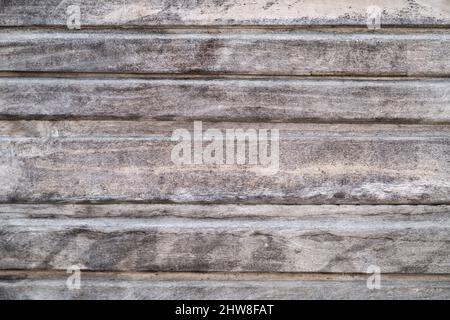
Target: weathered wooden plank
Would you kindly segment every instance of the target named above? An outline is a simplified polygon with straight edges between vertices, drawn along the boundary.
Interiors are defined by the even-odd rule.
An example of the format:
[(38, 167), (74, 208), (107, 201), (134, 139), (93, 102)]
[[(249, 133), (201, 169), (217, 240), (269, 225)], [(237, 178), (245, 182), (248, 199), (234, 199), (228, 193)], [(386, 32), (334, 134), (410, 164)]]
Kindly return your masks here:
[[(356, 208), (352, 212), (350, 207), (342, 209), (325, 206), (311, 210), (310, 206), (274, 207), (272, 217), (270, 206), (257, 207), (251, 206), (230, 213), (235, 207), (210, 207), (209, 217), (195, 218), (185, 213), (196, 209), (178, 206), (179, 213), (174, 216), (154, 216), (150, 218), (123, 218), (135, 215), (134, 206), (119, 209), (122, 215), (113, 218), (64, 218), (65, 207), (59, 207), (61, 219), (23, 218), (0, 215), (0, 269), (31, 269), (44, 270), (53, 269), (64, 270), (72, 265), (79, 265), (83, 270), (151, 271), (232, 271), (275, 272), (328, 272), (365, 273), (370, 265), (378, 265), (384, 273), (450, 273), (450, 223), (449, 206), (436, 207), (430, 206), (424, 214), (422, 208), (404, 207), (397, 211), (394, 206), (377, 209)], [(95, 217), (98, 206), (93, 206), (88, 209)], [(162, 214), (175, 212), (176, 208), (172, 207)], [(161, 212), (162, 208), (157, 206), (153, 211)], [(100, 208), (102, 216), (106, 210)]]
[(246, 205), (224, 204), (207, 205), (185, 204), (73, 204), (16, 204), (0, 204), (0, 218), (16, 219), (33, 218), (37, 219), (50, 218), (159, 218), (165, 217), (219, 219), (231, 218), (236, 219), (244, 218), (255, 219), (273, 218), (294, 219), (300, 219), (316, 217), (338, 218), (345, 217), (359, 217), (367, 219), (388, 219), (392, 221), (406, 220), (411, 221), (424, 221), (428, 219), (434, 220), (450, 213), (450, 207), (446, 205), (431, 206), (427, 205), (317, 205)]
[(450, 213), (450, 207), (446, 205), (348, 205), (240, 205), (228, 204), (222, 205), (166, 204), (65, 204), (51, 203), (53, 204), (0, 204), (0, 218), (18, 219), (31, 218), (39, 219), (48, 218), (158, 218), (167, 217), (217, 219), (239, 219), (243, 218), (254, 219), (277, 218), (298, 220), (306, 218), (319, 217), (334, 218), (338, 219), (342, 217), (360, 217), (364, 219), (388, 219), (423, 221), (436, 219)]
[(81, 25), (157, 26), (162, 25), (323, 25), (366, 25), (369, 6), (378, 6), (382, 11), (382, 24), (395, 25), (414, 25), (418, 24), (435, 25), (450, 25), (450, 4), (445, 0), (315, 0), (294, 1), (278, 0), (273, 1), (265, 0), (256, 0), (252, 1), (238, 0), (215, 1), (161, 0), (150, 1), (146, 0), (134, 0), (130, 1), (112, 0), (101, 1), (91, 0), (79, 0), (68, 3), (57, 0), (19, 0), (11, 1), (1, 0), (0, 5), (0, 26), (66, 25), (68, 19), (67, 10), (68, 5), (79, 5), (81, 14)]
[(388, 299), (413, 300), (423, 299), (438, 300), (448, 300), (450, 296), (450, 282), (425, 282), (415, 281), (411, 283), (406, 281), (386, 281), (383, 288), (379, 290), (368, 290), (364, 281), (348, 282), (320, 281), (285, 282), (265, 281), (256, 282), (242, 281), (211, 281), (207, 282), (199, 281), (180, 281), (176, 282), (168, 281), (133, 281), (93, 280), (87, 281), (80, 290), (69, 291), (65, 284), (66, 277), (55, 280), (0, 281), (0, 299), (15, 300), (67, 300), (71, 299), (80, 300), (201, 300), (232, 300), (236, 299), (265, 300), (275, 299), (280, 300), (318, 300), (329, 299), (370, 300), (375, 299), (384, 300)]
[(381, 299), (441, 299), (445, 300), (450, 298), (450, 280), (448, 276), (415, 276), (381, 275), (381, 288), (371, 290), (367, 288), (367, 275), (352, 276), (340, 275), (301, 275), (247, 274), (243, 275), (237, 274), (218, 275), (214, 274), (151, 274), (93, 273), (81, 274), (81, 286), (79, 290), (69, 290), (66, 284), (68, 275), (59, 273), (53, 274), (47, 274), (40, 272), (24, 274), (17, 272), (0, 272), (0, 299), (130, 299), (134, 300), (151, 299), (203, 300), (230, 299), (278, 299)]
[(374, 80), (362, 79), (342, 80), (332, 79), (318, 80), (198, 79), (99, 79), (35, 78), (0, 78), (0, 118), (9, 119), (81, 118), (88, 119), (141, 119), (235, 121), (261, 121), (368, 122), (425, 123), (450, 123), (450, 80), (416, 80), (404, 81), (381, 79)]
[(450, 273), (450, 206), (247, 206), (225, 205), (214, 206), (182, 205), (2, 205), (0, 209), (0, 269), (65, 269), (72, 265), (76, 265), (85, 270), (158, 271), (248, 271), (271, 272), (365, 272), (370, 265), (377, 265), (386, 273)]
[[(65, 268), (65, 264), (81, 264), (87, 268), (140, 269), (152, 261), (166, 261), (164, 267), (158, 264), (150, 268), (173, 268), (173, 263), (179, 268), (196, 268), (204, 260), (208, 260), (202, 270), (223, 270), (231, 265), (240, 270), (251, 268), (261, 271), (295, 271), (301, 260), (300, 268), (308, 267), (317, 268), (327, 257), (336, 255), (336, 264), (319, 270), (323, 272), (362, 272), (367, 262), (378, 263), (389, 272), (446, 272), (449, 265), (446, 260), (448, 256), (447, 239), (450, 218), (448, 206), (249, 206), (223, 205), (219, 206), (171, 205), (63, 205), (55, 206), (39, 205), (1, 205), (0, 210), (2, 219), (1, 242), (4, 246), (2, 252), (3, 268)], [(23, 219), (27, 217), (43, 218), (72, 217), (84, 218), (111, 217), (116, 219), (90, 219), (70, 220)], [(259, 261), (244, 261), (240, 258), (250, 256), (241, 252), (246, 250), (254, 253), (251, 257)], [(234, 264), (236, 258), (247, 266), (242, 269)], [(127, 248), (127, 254), (115, 253), (116, 248)], [(203, 246), (208, 249), (201, 258), (198, 250)], [(131, 244), (138, 248), (138, 254), (129, 248)], [(223, 220), (210, 220), (205, 218), (227, 218)], [(263, 268), (275, 268), (276, 263), (276, 270), (268, 270)], [(280, 257), (289, 257), (287, 262)], [(198, 220), (185, 219), (203, 217)], [(227, 265), (217, 265), (226, 261)], [(141, 219), (122, 219), (132, 217)]]
[[(0, 179), (0, 202), (92, 201), (215, 202), (306, 204), (448, 204), (450, 191), (449, 126), (389, 125), (349, 125), (230, 123), (203, 123), (203, 135), (206, 129), (215, 129), (226, 139), (226, 129), (254, 130), (255, 134), (265, 129), (280, 130), (278, 148), (276, 141), (268, 144), (274, 155), (262, 162), (264, 152), (253, 151), (259, 155), (254, 163), (249, 163), (248, 142), (245, 146), (245, 164), (238, 164), (234, 140), (222, 141), (218, 135), (217, 164), (206, 163), (210, 142), (202, 141), (200, 133), (192, 140), (194, 125), (186, 122), (108, 121), (2, 121), (0, 125)], [(183, 128), (191, 138), (184, 141), (188, 158), (195, 143), (198, 164), (175, 163), (172, 159), (178, 156), (179, 141), (171, 141), (174, 131)], [(233, 157), (228, 158), (227, 152), (233, 152)], [(224, 148), (223, 159), (219, 156)]]
[(0, 71), (67, 72), (169, 73), (284, 75), (348, 75), (377, 76), (381, 75), (446, 76), (450, 75), (450, 60), (447, 55), (450, 50), (450, 35), (446, 29), (433, 32), (408, 32), (399, 30), (388, 33), (375, 34), (366, 32), (324, 31), (263, 32), (257, 31), (228, 31), (215, 33), (199, 32), (184, 33), (174, 32), (159, 33), (135, 31), (87, 31), (83, 32), (47, 31), (16, 31), (7, 29), (0, 31)]

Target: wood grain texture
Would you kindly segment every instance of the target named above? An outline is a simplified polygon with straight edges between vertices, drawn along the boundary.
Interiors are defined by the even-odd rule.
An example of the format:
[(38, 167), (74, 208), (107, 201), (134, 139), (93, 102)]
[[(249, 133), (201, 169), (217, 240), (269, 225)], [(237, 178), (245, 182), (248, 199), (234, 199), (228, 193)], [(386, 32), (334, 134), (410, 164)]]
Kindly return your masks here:
[[(71, 218), (73, 208), (65, 206), (50, 208), (58, 217), (48, 218), (8, 217), (8, 211), (3, 208), (0, 214), (0, 269), (63, 270), (72, 265), (79, 265), (83, 270), (150, 271), (210, 271), (278, 272), (365, 273), (370, 265), (378, 265), (383, 273), (450, 274), (450, 206), (431, 206), (424, 208), (387, 206), (382, 208), (366, 207), (360, 208), (328, 206), (246, 206), (239, 208), (235, 206), (204, 206), (190, 207), (178, 206), (156, 207), (148, 206), (137, 212), (135, 206), (122, 206), (113, 209), (91, 206), (87, 208), (90, 218)], [(28, 211), (27, 215), (40, 216), (31, 206), (21, 211)], [(120, 215), (108, 215), (120, 211)], [(210, 210), (207, 216), (202, 211)]]
[(381, 290), (368, 290), (366, 284), (367, 276), (323, 275), (294, 275), (282, 276), (271, 274), (229, 274), (225, 275), (195, 273), (191, 274), (157, 274), (141, 273), (137, 274), (109, 273), (81, 273), (81, 290), (68, 290), (66, 283), (68, 274), (54, 273), (23, 273), (15, 272), (0, 272), (0, 299), (125, 299), (140, 300), (144, 299), (211, 300), (219, 299), (232, 300), (263, 299), (357, 299), (433, 299), (446, 300), (450, 298), (450, 279), (445, 276), (435, 276), (431, 277), (415, 276), (382, 275)]
[[(214, 128), (225, 133), (225, 129), (276, 129), (280, 130), (279, 153), (279, 171), (276, 171), (276, 156), (270, 165), (250, 165), (247, 157), (246, 164), (213, 164), (183, 165), (172, 162), (171, 153), (178, 142), (170, 140), (175, 129), (193, 130), (193, 123), (176, 122), (94, 121), (2, 121), (0, 125), (0, 176), (3, 182), (0, 187), (0, 201), (5, 202), (37, 202), (60, 201), (77, 202), (92, 201), (199, 202), (313, 204), (449, 204), (449, 126), (275, 124), (253, 123), (203, 123), (203, 130)], [(197, 136), (194, 141), (201, 142)], [(203, 142), (205, 148), (209, 143)]]
[(0, 118), (7, 119), (126, 119), (187, 120), (231, 121), (278, 121), (347, 122), (444, 123), (450, 123), (450, 80), (413, 80), (403, 81), (382, 79), (374, 80), (362, 79), (278, 80), (262, 79), (136, 79), (17, 78), (0, 78)]
[(273, 1), (263, 0), (247, 1), (243, 0), (205, 1), (173, 0), (134, 0), (130, 1), (112, 0), (101, 1), (91, 0), (76, 0), (69, 3), (58, 0), (17, 0), (13, 1), (1, 0), (0, 5), (0, 26), (31, 26), (36, 25), (65, 26), (68, 18), (66, 10), (69, 5), (79, 5), (81, 10), (81, 25), (153, 26), (170, 25), (323, 25), (365, 25), (367, 18), (367, 7), (377, 5), (383, 10), (382, 21), (383, 25), (450, 25), (450, 4), (445, 0), (331, 0), (306, 0), (300, 1), (278, 0)]
[[(0, 0), (0, 299), (450, 299), (450, 0), (200, 0), (73, 0)], [(194, 120), (203, 120), (204, 129), (280, 130), (279, 165), (223, 164), (175, 164), (170, 157), (177, 142), (170, 140), (175, 129), (193, 130)], [(82, 269), (81, 290), (68, 290), (66, 269), (75, 264)], [(81, 13), (81, 30), (67, 30), (68, 5), (79, 5)], [(381, 290), (367, 289), (368, 266), (381, 267)], [(378, 6), (382, 11), (380, 31), (366, 27), (369, 6)]]
[(229, 31), (212, 33), (204, 32), (170, 32), (160, 33), (136, 31), (82, 31), (78, 32), (52, 31), (21, 31), (4, 29), (0, 33), (0, 71), (55, 72), (103, 72), (120, 73), (243, 74), (266, 75), (302, 75), (419, 76), (448, 76), (450, 72), (450, 61), (448, 54), (450, 47), (450, 36), (447, 29), (431, 32), (393, 31), (389, 33), (382, 33), (338, 31), (293, 31), (289, 32)]
[(0, 219), (23, 219), (27, 218), (40, 219), (79, 218), (85, 219), (94, 218), (174, 218), (231, 219), (257, 219), (276, 218), (289, 219), (318, 218), (323, 217), (337, 219), (343, 217), (371, 219), (371, 218), (380, 219), (387, 217), (391, 220), (401, 221), (411, 219), (425, 221), (426, 219), (435, 220), (439, 217), (444, 217), (450, 213), (450, 207), (446, 205), (357, 205), (237, 205), (233, 204), (221, 205), (163, 204), (64, 204), (53, 203), (49, 204), (0, 204)]

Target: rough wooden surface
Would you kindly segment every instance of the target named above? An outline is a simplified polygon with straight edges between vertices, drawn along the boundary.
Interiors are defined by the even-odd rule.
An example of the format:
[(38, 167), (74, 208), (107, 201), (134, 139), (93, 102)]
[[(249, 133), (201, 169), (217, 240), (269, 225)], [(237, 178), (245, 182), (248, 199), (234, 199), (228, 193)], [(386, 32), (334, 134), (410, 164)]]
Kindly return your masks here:
[(367, 7), (372, 6), (378, 6), (383, 10), (382, 17), (382, 25), (414, 25), (421, 24), (433, 26), (450, 24), (450, 3), (446, 0), (305, 0), (301, 1), (287, 0), (259, 0), (249, 1), (241, 0), (207, 1), (173, 0), (134, 0), (125, 2), (121, 0), (77, 0), (68, 2), (59, 0), (17, 0), (13, 1), (1, 0), (0, 5), (0, 26), (18, 26), (51, 25), (65, 26), (67, 19), (66, 9), (70, 5), (80, 5), (82, 25), (152, 26), (167, 25), (365, 25), (367, 20)]
[(193, 124), (181, 122), (89, 121), (3, 121), (0, 122), (1, 170), (0, 201), (5, 202), (91, 201), (216, 202), (318, 204), (449, 204), (449, 156), (449, 126), (275, 124), (253, 123), (204, 123), (202, 128), (230, 129), (280, 129), (279, 156), (279, 171), (273, 166), (247, 165), (180, 165), (172, 162), (171, 155), (176, 142), (171, 141), (173, 130), (183, 128), (193, 131)]
[(445, 300), (450, 299), (450, 278), (446, 276), (416, 276), (382, 275), (381, 280), (381, 288), (377, 290), (368, 290), (367, 285), (367, 275), (360, 276), (312, 274), (307, 275), (251, 274), (228, 274), (224, 275), (195, 273), (185, 274), (156, 274), (140, 273), (136, 274), (108, 273), (81, 273), (81, 290), (68, 290), (66, 286), (67, 274), (59, 273), (53, 274), (37, 272), (33, 273), (26, 273), (25, 272), (0, 272), (0, 299), (131, 299), (135, 300), (148, 299), (178, 299), (182, 300), (193, 299), (197, 300), (226, 299), (236, 300), (259, 299), (383, 299), (434, 299)]
[[(177, 0), (73, 0), (0, 0), (0, 299), (297, 299), (450, 299), (450, 58), (450, 1), (446, 0), (205, 0), (199, 1)], [(204, 120), (203, 129), (280, 129), (279, 171), (259, 165), (175, 165), (171, 159), (173, 130), (184, 128), (193, 131), (193, 120)], [(82, 268), (82, 290), (67, 290), (65, 268), (75, 264)], [(368, 290), (365, 273), (369, 265), (378, 265), (382, 273), (381, 290)], [(69, 5), (80, 5), (81, 30), (67, 30)], [(381, 9), (381, 29), (371, 31), (366, 24), (370, 5)]]
[[(110, 209), (114, 212), (120, 211), (122, 215), (106, 218), (71, 218), (73, 208), (62, 206), (55, 215), (60, 218), (45, 218), (7, 217), (9, 209), (1, 207), (0, 216), (0, 269), (31, 269), (42, 270), (55, 269), (64, 270), (72, 265), (78, 265), (84, 270), (157, 271), (220, 271), (303, 272), (335, 272), (364, 273), (370, 265), (379, 265), (384, 273), (450, 273), (450, 206), (419, 208), (407, 206), (400, 209), (400, 214), (393, 205), (381, 208), (365, 207), (354, 210), (349, 206), (341, 209), (334, 206), (315, 207), (307, 206), (275, 206), (245, 206), (234, 211), (235, 206), (209, 207), (210, 214), (202, 219), (185, 212), (207, 211), (208, 206), (187, 207), (179, 206), (146, 206), (136, 213), (137, 217), (147, 212), (147, 218), (125, 218), (135, 215), (135, 206)], [(102, 215), (110, 211), (98, 206), (84, 207), (95, 217), (98, 207)], [(26, 212), (35, 216), (34, 207), (30, 206)], [(150, 219), (152, 211), (158, 213)]]
[(175, 73), (285, 75), (350, 75), (373, 76), (381, 75), (418, 76), (448, 76), (450, 72), (450, 60), (447, 55), (450, 50), (450, 36), (447, 29), (432, 32), (406, 31), (400, 30), (377, 34), (364, 31), (302, 31), (280, 32), (254, 31), (229, 31), (215, 33), (199, 32), (171, 32), (159, 33), (136, 31), (82, 31), (78, 32), (60, 31), (20, 31), (4, 29), (0, 33), (0, 71), (57, 72), (107, 72), (130, 73)]
[(278, 79), (140, 79), (30, 78), (0, 78), (0, 118), (13, 119), (114, 119), (202, 120), (221, 121), (269, 121), (358, 122), (435, 123), (450, 123), (450, 81), (443, 79), (426, 80), (350, 79)]
[(366, 219), (382, 219), (387, 216), (390, 220), (401, 221), (411, 219), (425, 221), (426, 219), (435, 220), (439, 217), (444, 217), (450, 213), (449, 206), (445, 205), (357, 205), (280, 205), (211, 205), (171, 204), (103, 204), (99, 205), (83, 204), (64, 204), (53, 203), (49, 204), (0, 204), (0, 218), (19, 219), (29, 218), (40, 219), (75, 218), (161, 218), (168, 217), (189, 218), (222, 219), (228, 218), (233, 219), (257, 219), (276, 218), (289, 219), (318, 218), (323, 217), (337, 219), (342, 218), (353, 218), (358, 217)]

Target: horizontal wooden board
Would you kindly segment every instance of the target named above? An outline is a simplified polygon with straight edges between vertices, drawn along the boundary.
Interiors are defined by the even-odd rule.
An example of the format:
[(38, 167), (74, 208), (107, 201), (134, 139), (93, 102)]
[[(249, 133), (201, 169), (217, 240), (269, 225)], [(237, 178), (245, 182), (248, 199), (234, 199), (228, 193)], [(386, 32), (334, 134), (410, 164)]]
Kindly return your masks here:
[[(194, 122), (100, 121), (1, 121), (0, 126), (0, 202), (40, 202), (55, 201), (78, 202), (90, 201), (213, 202), (315, 204), (448, 204), (450, 191), (450, 164), (449, 160), (450, 138), (448, 126), (390, 125), (345, 125), (238, 123), (203, 123), (203, 130), (215, 128), (225, 137), (226, 129), (257, 130), (279, 130), (279, 149), (274, 142), (274, 155), (268, 163), (261, 163), (261, 152), (256, 164), (249, 164), (248, 151), (245, 157), (246, 164), (237, 164), (236, 159), (225, 165), (226, 150), (232, 151), (236, 143), (223, 152), (224, 160), (217, 164), (177, 164), (172, 161), (172, 152), (180, 141), (170, 141), (175, 130), (185, 129), (191, 137), (185, 144), (201, 144), (200, 134), (192, 140)], [(205, 150), (210, 143), (203, 141)]]
[(53, 204), (0, 204), (0, 219), (17, 219), (32, 218), (36, 219), (81, 218), (85, 219), (92, 218), (166, 218), (170, 217), (187, 218), (220, 219), (258, 219), (275, 218), (290, 219), (329, 218), (338, 219), (342, 217), (373, 219), (382, 219), (387, 218), (391, 220), (401, 221), (405, 220), (424, 221), (428, 219), (432, 221), (450, 214), (450, 207), (446, 205), (333, 205), (249, 205), (221, 204), (207, 205), (182, 204), (65, 204), (51, 203)]
[(450, 60), (447, 55), (450, 50), (450, 35), (446, 29), (433, 32), (393, 31), (389, 33), (322, 31), (263, 32), (255, 31), (227, 31), (214, 33), (202, 32), (170, 32), (160, 33), (137, 31), (87, 31), (75, 32), (50, 30), (46, 31), (21, 31), (4, 29), (0, 33), (0, 71), (57, 72), (100, 72), (121, 73), (242, 74), (265, 75), (350, 75), (373, 76), (388, 75), (409, 76), (450, 76)]
[[(79, 265), (83, 270), (152, 271), (207, 271), (365, 273), (371, 264), (379, 266), (384, 273), (413, 273), (450, 274), (450, 207), (428, 207), (425, 213), (422, 208), (403, 207), (398, 212), (394, 206), (382, 208), (356, 208), (353, 212), (349, 207), (342, 209), (328, 206), (315, 208), (296, 206), (292, 208), (277, 206), (271, 210), (270, 206), (247, 206), (234, 211), (232, 207), (209, 206), (209, 217), (197, 218), (186, 216), (185, 212), (196, 208), (178, 206), (179, 213), (172, 216), (158, 216), (143, 218), (126, 218), (134, 215), (136, 211), (133, 206), (127, 208), (121, 205), (122, 216), (95, 219), (97, 208), (103, 215), (106, 210), (95, 206), (90, 206), (91, 218), (72, 218), (65, 213), (65, 207), (59, 207), (58, 219), (8, 217), (2, 210), (0, 214), (0, 269), (64, 270), (72, 265)], [(177, 212), (176, 207), (171, 207), (164, 213)], [(35, 215), (32, 205), (28, 214)], [(162, 211), (158, 205), (153, 211)], [(205, 205), (197, 209), (208, 210)], [(152, 211), (149, 206), (146, 212)]]
[(269, 121), (355, 122), (437, 123), (450, 123), (450, 80), (413, 80), (403, 81), (383, 79), (374, 80), (362, 79), (287, 80), (251, 79), (126, 79), (28, 78), (0, 78), (0, 119), (64, 119), (68, 118), (85, 119), (136, 119), (238, 121)]
[(0, 272), (0, 299), (120, 299), (128, 299), (139, 300), (147, 299), (208, 300), (223, 299), (227, 300), (248, 299), (361, 299), (440, 299), (445, 300), (450, 298), (450, 280), (448, 276), (414, 276), (382, 275), (380, 289), (371, 290), (367, 288), (367, 276), (323, 275), (293, 275), (283, 276), (271, 274), (230, 274), (224, 275), (195, 273), (191, 274), (157, 274), (141, 273), (137, 274), (107, 273), (81, 273), (81, 286), (79, 290), (68, 290), (66, 283), (68, 275), (60, 273), (48, 273), (40, 272), (26, 273), (16, 272)]
[(277, 0), (273, 1), (265, 0), (247, 1), (243, 0), (207, 1), (139, 0), (126, 1), (116, 0), (97, 1), (93, 0), (79, 0), (68, 3), (57, 0), (19, 0), (11, 1), (1, 0), (0, 5), (0, 26), (13, 26), (54, 25), (65, 26), (68, 20), (67, 9), (68, 5), (79, 5), (81, 14), (81, 25), (155, 26), (166, 25), (322, 25), (366, 25), (368, 6), (378, 6), (382, 11), (382, 24), (397, 25), (414, 25), (418, 24), (433, 25), (450, 25), (450, 4), (445, 0), (328, 0), (313, 0), (295, 1)]

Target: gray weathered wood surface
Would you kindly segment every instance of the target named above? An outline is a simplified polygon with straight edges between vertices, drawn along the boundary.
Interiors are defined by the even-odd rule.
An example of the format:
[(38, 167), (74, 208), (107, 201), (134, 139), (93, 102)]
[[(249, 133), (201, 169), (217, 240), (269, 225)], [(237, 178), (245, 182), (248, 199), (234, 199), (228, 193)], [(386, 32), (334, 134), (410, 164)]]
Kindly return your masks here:
[(423, 276), (413, 275), (409, 276), (389, 275), (382, 275), (381, 290), (369, 290), (366, 285), (367, 276), (292, 274), (285, 275), (275, 274), (255, 274), (247, 273), (243, 274), (179, 273), (81, 273), (81, 290), (68, 290), (66, 284), (67, 274), (42, 272), (27, 273), (14, 271), (15, 272), (0, 272), (0, 299), (131, 299), (135, 300), (148, 299), (178, 299), (182, 300), (193, 299), (228, 299), (232, 300), (261, 299), (397, 299), (434, 299), (445, 300), (450, 299), (450, 278), (446, 276)]
[(181, 218), (226, 219), (264, 219), (269, 218), (296, 219), (313, 217), (318, 218), (322, 217), (336, 219), (347, 218), (382, 219), (387, 216), (391, 221), (402, 221), (410, 219), (424, 221), (429, 218), (434, 221), (439, 217), (446, 217), (450, 212), (449, 205), (360, 205), (356, 206), (352, 205), (243, 205), (227, 204), (223, 205), (167, 204), (99, 204), (95, 205), (89, 204), (60, 204), (56, 203), (44, 204), (7, 204), (0, 204), (0, 219), (24, 219), (28, 218), (37, 219), (70, 218), (74, 219), (79, 218), (85, 219), (94, 218)]
[(45, 31), (20, 31), (4, 29), (0, 31), (0, 71), (67, 72), (174, 73), (284, 75), (348, 75), (375, 76), (379, 75), (392, 76), (446, 76), (450, 75), (450, 60), (448, 56), (450, 49), (450, 35), (447, 29), (424, 32), (404, 30), (395, 30), (380, 34), (363, 31), (303, 30), (287, 32), (249, 31), (229, 30), (215, 33), (201, 32), (172, 32), (158, 33), (138, 31), (81, 31), (77, 32), (49, 30)]
[[(236, 206), (194, 206), (186, 209), (183, 205), (173, 206), (143, 206), (136, 212), (135, 205), (103, 208), (99, 206), (81, 207), (95, 216), (98, 208), (107, 218), (71, 218), (74, 209), (66, 206), (50, 209), (54, 214), (54, 218), (2, 217), (9, 212), (8, 208), (0, 207), (0, 269), (64, 270), (72, 265), (79, 265), (83, 270), (110, 271), (174, 271), (317, 272), (334, 272), (365, 273), (370, 265), (382, 266), (383, 273), (450, 274), (450, 206), (423, 207), (405, 206), (398, 211), (394, 206), (377, 207), (367, 206), (360, 208), (328, 206), (244, 206), (235, 210)], [(39, 216), (31, 205), (20, 209), (28, 215)], [(209, 211), (207, 217), (195, 218), (196, 212)], [(121, 214), (113, 217), (109, 215), (110, 210)], [(45, 207), (37, 211), (48, 212)], [(137, 218), (143, 215), (147, 218)]]
[(172, 151), (177, 142), (171, 141), (173, 130), (183, 128), (193, 131), (193, 123), (140, 121), (73, 121), (57, 122), (35, 121), (0, 121), (1, 171), (0, 200), (36, 202), (61, 201), (92, 201), (211, 202), (327, 204), (448, 204), (450, 191), (450, 164), (448, 157), (450, 146), (449, 126), (284, 124), (244, 123), (204, 123), (203, 128), (230, 129), (280, 129), (279, 156), (279, 172), (274, 166), (254, 165), (180, 165), (172, 162)]
[(446, 79), (418, 80), (403, 81), (398, 79), (282, 79), (162, 79), (42, 78), (0, 78), (0, 118), (9, 119), (62, 119), (66, 118), (103, 120), (110, 119), (200, 120), (221, 121), (269, 121), (358, 122), (435, 123), (450, 123), (450, 81)]
[[(222, 1), (152, 0), (70, 0), (0, 0), (0, 299), (333, 299), (450, 299), (450, 2), (446, 0), (226, 0)], [(194, 120), (204, 120), (203, 129), (280, 129), (279, 171), (259, 165), (175, 165), (171, 159), (173, 130), (185, 128), (192, 133)], [(66, 286), (66, 268), (73, 264), (82, 268), (82, 289), (71, 291)], [(381, 290), (369, 290), (366, 284), (370, 264), (381, 268)], [(382, 29), (372, 30), (366, 26), (369, 6), (380, 7)], [(69, 5), (80, 5), (81, 30), (68, 30)]]
[(365, 25), (367, 20), (367, 7), (372, 6), (378, 6), (383, 10), (382, 19), (382, 25), (426, 25), (433, 26), (450, 25), (450, 3), (446, 0), (309, 0), (298, 1), (278, 0), (260, 0), (248, 1), (244, 0), (204, 1), (176, 0), (133, 0), (129, 1), (115, 0), (78, 0), (69, 2), (57, 0), (17, 0), (13, 1), (1, 0), (0, 5), (0, 26), (32, 26), (36, 25), (65, 26), (68, 19), (66, 12), (68, 5), (80, 5), (82, 25), (146, 26), (177, 25), (321, 25)]

